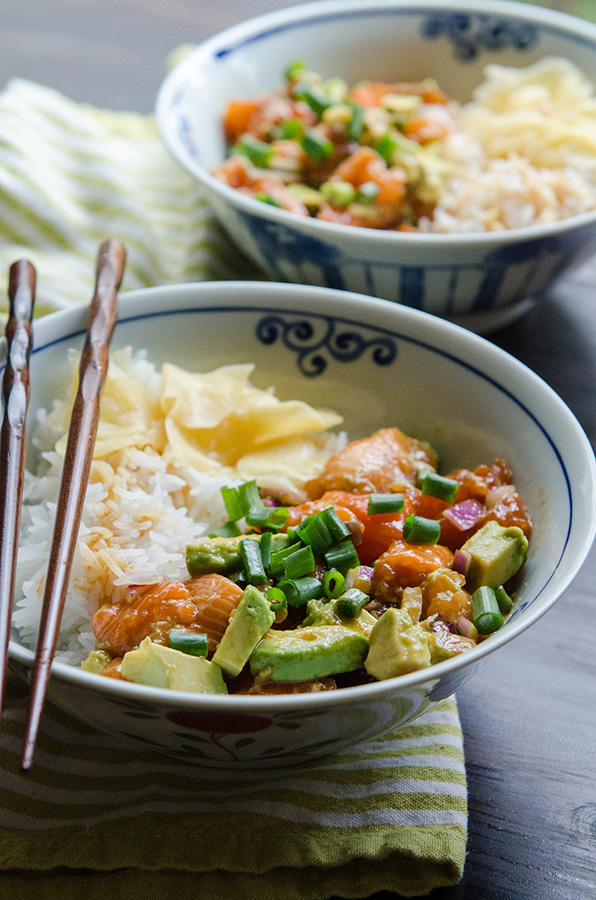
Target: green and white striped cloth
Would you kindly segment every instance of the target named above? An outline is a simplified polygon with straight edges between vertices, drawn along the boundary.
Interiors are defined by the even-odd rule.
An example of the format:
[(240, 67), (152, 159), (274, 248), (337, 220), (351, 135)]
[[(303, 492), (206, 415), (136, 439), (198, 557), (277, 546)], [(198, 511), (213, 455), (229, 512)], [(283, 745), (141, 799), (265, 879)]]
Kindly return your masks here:
[(382, 889), (409, 896), (424, 895), (434, 888), (456, 883), (462, 875), (466, 841), (466, 784), (461, 733), (455, 700), (446, 700), (413, 723), (381, 739), (369, 741), (344, 752), (283, 769), (238, 772), (201, 767), (122, 746), (116, 739), (96, 732), (49, 705), (44, 715), (33, 767), (25, 776), (19, 773), (26, 704), (25, 689), (12, 683), (0, 738), (0, 896), (18, 900), (104, 900), (111, 897), (139, 900), (233, 900), (326, 900), (331, 897), (365, 898)]
[[(116, 739), (95, 732), (52, 707), (44, 715), (33, 769), (24, 777), (19, 769), (25, 713), (24, 689), (12, 680), (0, 735), (0, 896), (18, 900), (105, 900), (109, 897), (145, 900), (232, 900), (327, 900), (331, 895), (360, 899), (382, 889), (414, 897), (461, 879), (467, 835), (466, 781), (461, 731), (455, 700), (447, 700), (401, 731), (324, 759), (266, 773), (210, 770), (122, 747)], [(99, 110), (76, 104), (51, 89), (14, 79), (0, 95), (0, 270), (20, 258), (29, 258), (38, 271), (37, 315), (91, 300), (97, 249), (106, 237), (119, 237), (129, 251), (123, 290), (158, 284), (255, 275), (212, 220), (199, 188), (161, 146), (152, 117)]]

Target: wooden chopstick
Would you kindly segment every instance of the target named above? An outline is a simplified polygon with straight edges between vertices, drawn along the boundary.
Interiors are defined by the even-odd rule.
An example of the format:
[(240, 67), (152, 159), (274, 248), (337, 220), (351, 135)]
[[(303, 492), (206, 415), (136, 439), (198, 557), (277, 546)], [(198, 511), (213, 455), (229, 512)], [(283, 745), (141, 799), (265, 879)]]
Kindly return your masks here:
[(33, 671), (28, 717), (21, 768), (26, 771), (31, 765), (58, 636), (83, 507), (98, 426), (100, 393), (107, 373), (109, 344), (117, 319), (117, 296), (124, 270), (126, 253), (119, 240), (111, 239), (100, 246), (97, 263), (95, 291), (89, 311), (87, 334), (79, 366), (79, 382), (71, 416), (42, 609), (40, 628)]
[(4, 413), (0, 437), (0, 718), (2, 713), (15, 583), (25, 463), (26, 433), (26, 418), (29, 401), (29, 362), (33, 341), (31, 323), (35, 299), (36, 270), (28, 260), (19, 260), (11, 265), (9, 272), (9, 316), (6, 326), (7, 357), (2, 386), (4, 405)]

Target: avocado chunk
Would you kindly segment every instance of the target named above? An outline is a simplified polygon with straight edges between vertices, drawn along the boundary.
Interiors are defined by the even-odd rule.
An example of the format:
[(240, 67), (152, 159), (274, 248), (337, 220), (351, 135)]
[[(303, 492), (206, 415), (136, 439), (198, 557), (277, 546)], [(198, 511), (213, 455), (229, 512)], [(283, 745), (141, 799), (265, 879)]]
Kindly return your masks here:
[(302, 624), (304, 626), (341, 625), (350, 630), (358, 632), (368, 637), (377, 620), (366, 609), (362, 609), (357, 617), (350, 618), (343, 615), (336, 609), (336, 600), (324, 601), (314, 599), (307, 602), (307, 615)]
[(265, 669), (270, 680), (280, 682), (304, 682), (351, 671), (361, 668), (367, 655), (369, 644), (367, 639), (364, 635), (340, 625), (323, 625), (299, 628), (292, 631), (269, 632), (250, 656), (250, 671), (254, 676)]
[(218, 665), (228, 674), (235, 677), (240, 673), (258, 643), (269, 629), (275, 620), (275, 615), (264, 595), (256, 587), (248, 585), (236, 609), (232, 614), (223, 636), (211, 660)]
[(123, 677), (130, 681), (156, 687), (193, 693), (228, 694), (227, 687), (224, 681), (221, 669), (215, 664), (202, 657), (193, 656), (151, 641), (147, 636), (138, 647), (128, 652), (123, 656), (121, 669)]
[(419, 625), (414, 624), (408, 610), (390, 607), (378, 619), (370, 635), (370, 649), (365, 664), (366, 672), (378, 680), (384, 680), (431, 666), (431, 659), (428, 643), (428, 636)]
[(494, 521), (489, 521), (465, 542), (461, 549), (470, 554), (470, 562), (466, 577), (466, 590), (472, 594), (479, 586), (487, 586), (494, 589), (506, 583), (519, 569), (527, 559), (528, 540), (519, 527), (505, 527)]
[[(235, 537), (221, 537), (205, 538), (192, 545), (188, 545), (186, 549), (186, 563), (188, 571), (191, 576), (215, 573), (229, 575), (241, 569), (243, 564), (240, 553), (239, 543), (246, 535)], [(286, 548), (290, 539), (286, 534), (272, 534), (271, 552)], [(251, 535), (252, 539), (259, 540), (261, 535)]]

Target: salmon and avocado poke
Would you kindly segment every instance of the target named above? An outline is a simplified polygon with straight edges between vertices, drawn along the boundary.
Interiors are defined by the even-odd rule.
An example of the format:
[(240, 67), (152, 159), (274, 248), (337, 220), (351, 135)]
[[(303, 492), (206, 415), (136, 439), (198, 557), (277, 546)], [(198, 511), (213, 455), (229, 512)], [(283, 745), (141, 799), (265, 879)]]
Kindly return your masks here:
[[(143, 353), (129, 349), (113, 352), (102, 397), (100, 423), (56, 658), (102, 677), (195, 693), (263, 695), (331, 691), (420, 671), (476, 647), (501, 627), (513, 606), (533, 527), (507, 461), (499, 459), (442, 473), (436, 451), (425, 441), (406, 434), (392, 421), (366, 437), (348, 440), (340, 414), (297, 400), (279, 400), (274, 391), (253, 385), (254, 365), (226, 365), (206, 373), (190, 372), (167, 362), (158, 368)], [(24, 644), (35, 645), (71, 401), (67, 400), (40, 414), (35, 439), (40, 464), (26, 476), (19, 565), (20, 591), (13, 622)]]
[(211, 171), (218, 180), (258, 201), (300, 215), (335, 224), (403, 232), (441, 233), (498, 231), (552, 222), (596, 209), (596, 130), (594, 85), (574, 63), (561, 57), (548, 57), (522, 69), (489, 64), (470, 101), (463, 103), (450, 98), (435, 80), (385, 82), (368, 80), (352, 84), (340, 77), (324, 77), (300, 61), (289, 65), (278, 90), (261, 92), (251, 97), (234, 97), (227, 103), (222, 120), (228, 156)]

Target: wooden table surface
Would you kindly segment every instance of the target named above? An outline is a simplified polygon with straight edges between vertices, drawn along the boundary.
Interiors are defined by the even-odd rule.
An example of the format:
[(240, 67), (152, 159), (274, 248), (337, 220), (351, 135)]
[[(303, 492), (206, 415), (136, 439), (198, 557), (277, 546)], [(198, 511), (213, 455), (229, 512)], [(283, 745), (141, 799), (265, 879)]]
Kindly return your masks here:
[[(470, 804), (468, 857), (463, 879), (456, 888), (435, 890), (431, 900), (585, 900), (596, 895), (596, 665), (594, 615), (596, 607), (596, 549), (566, 594), (540, 622), (487, 660), (458, 696), (465, 741)], [(0, 0), (0, 85), (17, 75), (55, 88), (75, 100), (113, 108), (151, 112), (168, 55), (181, 44), (194, 43), (250, 16), (292, 4), (283, 0), (218, 0)], [(538, 302), (526, 319), (489, 337), (530, 366), (555, 389), (575, 413), (595, 447), (596, 443), (596, 258)], [(383, 893), (374, 900), (393, 900), (395, 894)]]

